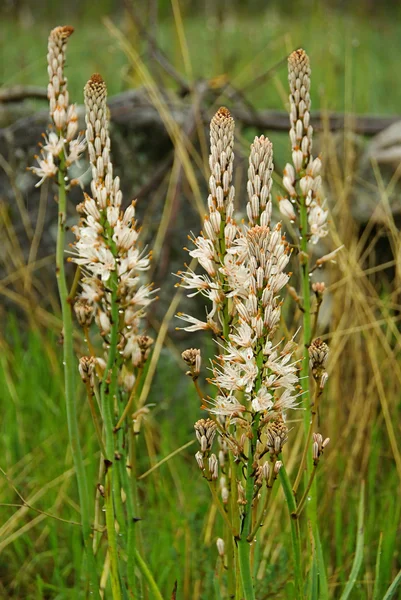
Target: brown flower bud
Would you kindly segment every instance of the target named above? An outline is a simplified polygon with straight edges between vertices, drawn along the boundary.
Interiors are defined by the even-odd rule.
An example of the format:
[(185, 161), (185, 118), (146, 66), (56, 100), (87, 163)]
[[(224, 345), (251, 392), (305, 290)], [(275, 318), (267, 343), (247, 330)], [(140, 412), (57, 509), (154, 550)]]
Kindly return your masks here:
[(96, 358), (94, 357), (82, 356), (79, 361), (79, 372), (83, 382), (85, 383), (89, 383), (92, 387), (94, 383), (94, 375), (96, 364)]
[(74, 309), (79, 325), (84, 328), (89, 327), (93, 319), (94, 313), (94, 307), (87, 300), (80, 298), (74, 304)]
[(214, 439), (216, 433), (216, 429), (217, 425), (212, 419), (201, 419), (196, 422), (194, 426), (195, 431), (197, 439), (201, 447), (201, 452), (204, 453), (211, 450)]
[(190, 368), (190, 369), (186, 374), (194, 379), (195, 379), (199, 376), (201, 365), (201, 352), (199, 349), (191, 348), (182, 352), (182, 357), (184, 361)]
[(269, 422), (267, 430), (267, 440), (266, 444), (268, 451), (272, 454), (277, 455), (281, 453), (282, 449), (288, 438), (288, 428), (283, 419), (280, 415), (277, 418)]
[(310, 366), (314, 380), (318, 383), (322, 389), (327, 381), (328, 375), (325, 370), (325, 367), (329, 353), (329, 349), (328, 345), (319, 338), (316, 338), (311, 344), (309, 348)]

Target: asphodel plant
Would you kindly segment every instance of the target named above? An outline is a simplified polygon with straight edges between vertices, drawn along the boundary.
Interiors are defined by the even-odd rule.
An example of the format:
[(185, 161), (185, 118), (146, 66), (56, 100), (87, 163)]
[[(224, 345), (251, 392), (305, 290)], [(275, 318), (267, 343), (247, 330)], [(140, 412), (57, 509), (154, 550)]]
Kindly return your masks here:
[[(217, 539), (217, 550), (222, 559), (221, 581), (226, 580), (226, 597), (255, 599), (254, 567), (251, 547), (257, 540), (268, 510), (271, 491), (277, 478), (282, 482), (290, 512), (294, 567), (294, 598), (304, 598), (303, 542), (298, 520), (312, 487), (317, 466), (328, 441), (315, 431), (317, 403), (327, 378), (325, 367), (328, 350), (325, 343), (317, 339), (311, 344), (311, 323), (309, 264), (309, 245), (327, 233), (325, 226), (327, 213), (320, 200), (319, 160), (311, 157), (311, 128), (309, 122), (309, 65), (302, 50), (290, 57), (291, 113), (291, 137), (295, 167), (287, 165), (285, 175), (294, 189), (299, 186), (303, 194), (280, 200), (281, 212), (293, 222), (300, 213), (301, 226), (298, 244), (288, 244), (280, 223), (272, 223), (272, 192), (273, 151), (271, 142), (264, 136), (255, 138), (250, 151), (246, 203), (247, 224), (236, 221), (234, 215), (233, 161), (234, 121), (227, 108), (220, 108), (210, 123), (210, 169), (208, 209), (200, 235), (191, 240), (195, 246), (188, 254), (197, 259), (204, 272), (199, 274), (189, 269), (179, 273), (180, 285), (189, 291), (189, 297), (199, 293), (207, 299), (206, 319), (202, 321), (190, 315), (178, 314), (186, 322), (185, 331), (207, 331), (214, 337), (216, 350), (211, 366), (210, 381), (216, 392), (205, 396), (199, 384), (201, 365), (200, 351), (194, 348), (184, 351), (183, 356), (202, 402), (202, 408), (210, 414), (196, 422), (195, 431), (200, 447), (196, 455), (196, 461), (208, 485), (225, 527), (224, 538)], [(287, 412), (296, 408), (304, 408), (306, 436), (304, 456), (300, 458), (299, 470), (302, 474), (307, 462), (308, 470), (302, 496), (298, 502), (283, 464), (282, 449), (288, 439)], [(304, 353), (292, 337), (285, 340), (280, 332), (282, 300), (288, 291), (290, 275), (287, 268), (294, 256), (301, 262), (304, 324)], [(309, 362), (317, 387), (314, 411), (309, 402)], [(309, 177), (307, 187), (300, 177)]]
[[(153, 285), (142, 281), (142, 273), (149, 268), (150, 255), (143, 252), (138, 244), (139, 231), (135, 217), (135, 201), (123, 210), (119, 178), (114, 176), (111, 158), (106, 84), (98, 73), (93, 75), (85, 86), (86, 140), (80, 134), (76, 139), (77, 119), (74, 106), (70, 106), (64, 69), (66, 42), (73, 28), (59, 27), (50, 33), (48, 59), (49, 81), (49, 95), (52, 129), (46, 137), (38, 167), (32, 168), (42, 179), (57, 176), (58, 188), (59, 224), (57, 247), (57, 275), (62, 308), (65, 384), (70, 441), (78, 479), (83, 536), (91, 585), (91, 593), (99, 597), (100, 587), (107, 589), (107, 574), (110, 570), (111, 596), (115, 600), (138, 596), (144, 584), (155, 598), (162, 598), (151, 573), (138, 550), (135, 530), (138, 513), (136, 504), (135, 441), (133, 418), (139, 420), (135, 406), (142, 373), (154, 341), (144, 331), (143, 319), (148, 306), (155, 299)], [(69, 252), (69, 260), (77, 265), (75, 278), (69, 292), (65, 272), (65, 256), (66, 198), (71, 185), (67, 168), (81, 155), (87, 143), (91, 172), (91, 196), (84, 194), (84, 200), (76, 207), (80, 217), (78, 225), (72, 228), (76, 238)], [(78, 370), (85, 386), (101, 457), (98, 481), (89, 483), (86, 476), (79, 439), (74, 379)], [(79, 358), (79, 365), (73, 349), (72, 306), (89, 353)], [(104, 575), (99, 581), (100, 566)]]
[(67, 206), (67, 194), (73, 182), (69, 179), (69, 167), (79, 160), (86, 147), (85, 138), (78, 133), (78, 119), (75, 105), (70, 103), (66, 76), (64, 71), (67, 42), (74, 30), (68, 26), (60, 26), (52, 30), (49, 36), (47, 60), (48, 66), (48, 95), (50, 111), (50, 128), (45, 136), (37, 166), (31, 169), (40, 178), (37, 187), (47, 179), (53, 178), (57, 181), (58, 223), (56, 258), (56, 275), (62, 312), (63, 328), (62, 333), (64, 374), (66, 409), (70, 443), (78, 484), (83, 542), (85, 548), (92, 593), (97, 594), (99, 587), (91, 541), (92, 535), (90, 497), (86, 471), (84, 465), (79, 435), (75, 379), (77, 374), (77, 362), (73, 348), (73, 334), (72, 307), (65, 272), (65, 261)]
[[(298, 471), (292, 490), (297, 502), (296, 518), (306, 504), (315, 544), (319, 544), (318, 509), (317, 490), (315, 476), (317, 463), (316, 458), (323, 440), (315, 435), (319, 406), (327, 379), (326, 364), (328, 356), (328, 346), (317, 336), (319, 311), (322, 303), (326, 285), (320, 281), (311, 282), (315, 272), (324, 264), (335, 259), (336, 254), (341, 248), (322, 256), (318, 252), (321, 240), (328, 235), (328, 210), (322, 184), (321, 169), (322, 165), (320, 157), (314, 157), (312, 153), (313, 131), (310, 121), (311, 97), (310, 99), (311, 72), (309, 58), (303, 49), (297, 49), (288, 58), (289, 103), (290, 129), (289, 134), (293, 161), (285, 166), (282, 184), (289, 196), (279, 199), (279, 206), (282, 214), (292, 222), (295, 233), (293, 240), (298, 260), (300, 288), (298, 292), (292, 293), (302, 312), (303, 355), (300, 381), (302, 388), (302, 402), (304, 410), (304, 422), (305, 444)], [(324, 564), (318, 569), (324, 572)]]

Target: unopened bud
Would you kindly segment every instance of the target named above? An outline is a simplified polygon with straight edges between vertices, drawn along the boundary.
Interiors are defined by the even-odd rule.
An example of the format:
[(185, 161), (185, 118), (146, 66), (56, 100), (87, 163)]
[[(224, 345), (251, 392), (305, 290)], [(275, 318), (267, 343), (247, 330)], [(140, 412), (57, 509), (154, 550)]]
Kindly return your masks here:
[(218, 549), (219, 556), (223, 557), (225, 552), (225, 544), (223, 539), (222, 538), (218, 538), (216, 541), (217, 551)]
[(81, 327), (85, 328), (89, 327), (92, 321), (94, 314), (94, 307), (86, 300), (80, 297), (74, 304), (74, 309), (78, 322)]
[(53, 118), (55, 125), (58, 130), (62, 130), (65, 128), (66, 124), (66, 112), (64, 108), (58, 105), (57, 105), (53, 113)]
[(241, 482), (238, 482), (237, 491), (238, 489), (238, 498), (237, 503), (240, 505), (246, 505), (247, 503), (244, 486), (243, 487)]
[(212, 446), (215, 436), (217, 427), (216, 422), (211, 419), (200, 419), (195, 423), (194, 427), (197, 439), (201, 447), (201, 452), (205, 453), (211, 450)]
[(316, 295), (320, 295), (324, 293), (326, 288), (324, 282), (316, 282), (312, 284), (312, 289), (315, 293)]
[(325, 438), (323, 441), (323, 436), (319, 433), (313, 433), (313, 441), (312, 450), (313, 460), (316, 465), (319, 460), (320, 456), (322, 455), (325, 448), (329, 443), (330, 442), (330, 438)]
[(126, 392), (131, 392), (133, 388), (136, 381), (136, 378), (134, 374), (130, 372), (126, 372), (123, 377), (122, 380), (122, 384)]
[(203, 471), (204, 469), (203, 456), (202, 452), (199, 451), (195, 454), (195, 458), (198, 464), (199, 468)]
[(266, 483), (268, 483), (270, 475), (270, 466), (269, 462), (265, 462), (262, 467), (262, 476)]
[(292, 221), (296, 221), (296, 214), (293, 207), (292, 203), (286, 198), (283, 198), (283, 199), (279, 201), (279, 208), (282, 215)]
[(187, 376), (188, 375), (195, 379), (199, 376), (201, 365), (201, 352), (199, 349), (191, 348), (182, 352), (182, 357), (185, 363), (190, 367), (190, 371), (187, 372)]
[(221, 496), (223, 504), (227, 504), (229, 500), (229, 491), (227, 487), (223, 487), (221, 491)]
[(292, 158), (294, 166), (296, 172), (298, 172), (302, 169), (303, 161), (303, 154), (301, 150), (297, 149), (292, 152)]
[(316, 263), (317, 266), (320, 266), (326, 262), (328, 262), (333, 261), (336, 255), (344, 246), (345, 245), (342, 245), (335, 250), (325, 255), (317, 260)]
[(218, 476), (218, 460), (215, 454), (212, 454), (209, 458), (208, 465), (209, 463), (209, 469), (212, 480), (217, 480)]
[(328, 376), (325, 370), (325, 367), (329, 353), (329, 349), (328, 345), (319, 338), (316, 338), (311, 344), (309, 348), (310, 366), (315, 381), (319, 383), (321, 388), (323, 388), (327, 380)]
[(276, 455), (280, 454), (284, 445), (288, 438), (288, 428), (281, 416), (278, 416), (275, 420), (271, 421), (268, 425), (267, 432), (267, 439), (266, 444), (267, 448), (271, 454)]
[(79, 363), (79, 372), (82, 380), (85, 384), (88, 383), (93, 387), (94, 381), (94, 374), (96, 363), (96, 357), (91, 357), (85, 356), (80, 358)]
[(154, 339), (151, 337), (147, 335), (140, 335), (137, 339), (138, 345), (140, 349), (141, 353), (141, 360), (142, 358), (140, 365), (135, 365), (137, 366), (141, 366), (145, 363), (148, 358), (151, 351), (151, 348), (154, 343)]

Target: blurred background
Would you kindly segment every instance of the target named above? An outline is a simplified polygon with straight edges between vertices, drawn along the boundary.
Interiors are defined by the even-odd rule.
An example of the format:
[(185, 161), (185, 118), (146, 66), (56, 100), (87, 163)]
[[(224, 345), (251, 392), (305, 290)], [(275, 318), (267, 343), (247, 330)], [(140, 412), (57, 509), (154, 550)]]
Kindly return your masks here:
[[(35, 188), (36, 181), (29, 170), (48, 122), (46, 56), (48, 31), (60, 24), (76, 28), (66, 51), (70, 99), (82, 106), (84, 85), (93, 72), (100, 72), (109, 87), (113, 161), (120, 178), (126, 202), (137, 197), (144, 242), (155, 251), (151, 277), (162, 290), (147, 327), (159, 338), (153, 362), (154, 376), (147, 401), (155, 405), (145, 423), (140, 441), (142, 472), (193, 439), (193, 422), (202, 415), (194, 394), (182, 373), (180, 350), (189, 345), (211, 350), (199, 335), (190, 338), (175, 330), (174, 311), (195, 312), (186, 297), (178, 297), (171, 274), (184, 266), (188, 233), (201, 228), (207, 194), (208, 121), (221, 104), (228, 106), (236, 121), (236, 169), (237, 209), (244, 214), (248, 148), (256, 134), (268, 135), (274, 143), (275, 166), (273, 198), (282, 193), (281, 172), (289, 159), (287, 55), (300, 46), (309, 54), (312, 68), (312, 122), (315, 129), (314, 150), (322, 155), (326, 193), (331, 212), (331, 233), (319, 250), (321, 254), (344, 244), (336, 264), (314, 275), (313, 281), (324, 280), (328, 286), (318, 333), (331, 345), (330, 380), (321, 409), (319, 429), (332, 440), (319, 477), (323, 546), (332, 598), (339, 598), (355, 552), (357, 506), (362, 479), (366, 481), (365, 544), (363, 564), (352, 599), (372, 599), (377, 548), (381, 539), (383, 592), (400, 567), (400, 486), (401, 338), (400, 334), (401, 98), (399, 59), (401, 52), (401, 5), (397, 2), (297, 1), (184, 0), (35, 2), (3, 0), (0, 5), (0, 305), (0, 379), (2, 418), (0, 424), (0, 466), (7, 474), (0, 488), (0, 596), (6, 598), (79, 598), (77, 573), (82, 558), (79, 535), (73, 527), (23, 506), (3, 506), (22, 503), (14, 488), (35, 508), (68, 520), (76, 520), (78, 507), (64, 412), (60, 336), (61, 324), (54, 278), (54, 256), (57, 210), (52, 185)], [(221, 525), (209, 510), (209, 496), (193, 460), (194, 448), (190, 446), (140, 481), (144, 510), (142, 523), (145, 551), (167, 598), (178, 579), (180, 598), (211, 598), (216, 558), (215, 539)], [(289, 527), (280, 490), (263, 529), (263, 542), (257, 550), (259, 598), (288, 598)], [(77, 393), (82, 399), (82, 431), (88, 468), (95, 487), (99, 460), (83, 394), (77, 382)], [(287, 464), (293, 468), (299, 463), (301, 427), (295, 417), (287, 452)], [(299, 316), (288, 301), (284, 309), (289, 330), (296, 331)], [(78, 187), (72, 192), (69, 221), (76, 222), (74, 206), (83, 195)], [(90, 174), (84, 161), (74, 175), (88, 186)]]

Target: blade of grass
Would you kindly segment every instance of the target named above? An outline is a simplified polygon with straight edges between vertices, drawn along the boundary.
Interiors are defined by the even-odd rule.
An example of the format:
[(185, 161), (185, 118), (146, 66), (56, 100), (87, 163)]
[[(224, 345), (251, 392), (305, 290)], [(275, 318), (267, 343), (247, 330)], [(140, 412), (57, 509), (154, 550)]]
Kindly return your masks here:
[(302, 570), (301, 555), (301, 544), (299, 522), (298, 518), (294, 519), (292, 515), (296, 513), (297, 508), (295, 498), (292, 491), (292, 486), (287, 473), (283, 464), (279, 472), (280, 481), (283, 489), (287, 504), (290, 518), (291, 530), (291, 537), (293, 550), (294, 566), (295, 583), (297, 598), (301, 599), (303, 596)]
[(384, 597), (383, 596), (383, 600), (391, 600), (394, 596), (394, 595), (398, 588), (401, 582), (401, 569), (388, 589)]
[(325, 563), (324, 558), (322, 546), (320, 538), (319, 530), (317, 529), (315, 534), (316, 536), (315, 542), (316, 544), (316, 553), (317, 565), (319, 584), (319, 600), (329, 600), (329, 594)]
[(373, 600), (380, 600), (380, 593), (382, 585), (381, 578), (381, 563), (382, 547), (383, 535), (384, 534), (380, 533), (379, 545), (378, 546), (376, 561), (375, 574), (375, 580), (373, 596)]
[(345, 588), (339, 600), (347, 600), (350, 596), (352, 590), (354, 586), (362, 564), (364, 545), (364, 499), (365, 483), (362, 481), (360, 496), (358, 514), (358, 525), (356, 541), (356, 550), (354, 559), (349, 579)]

